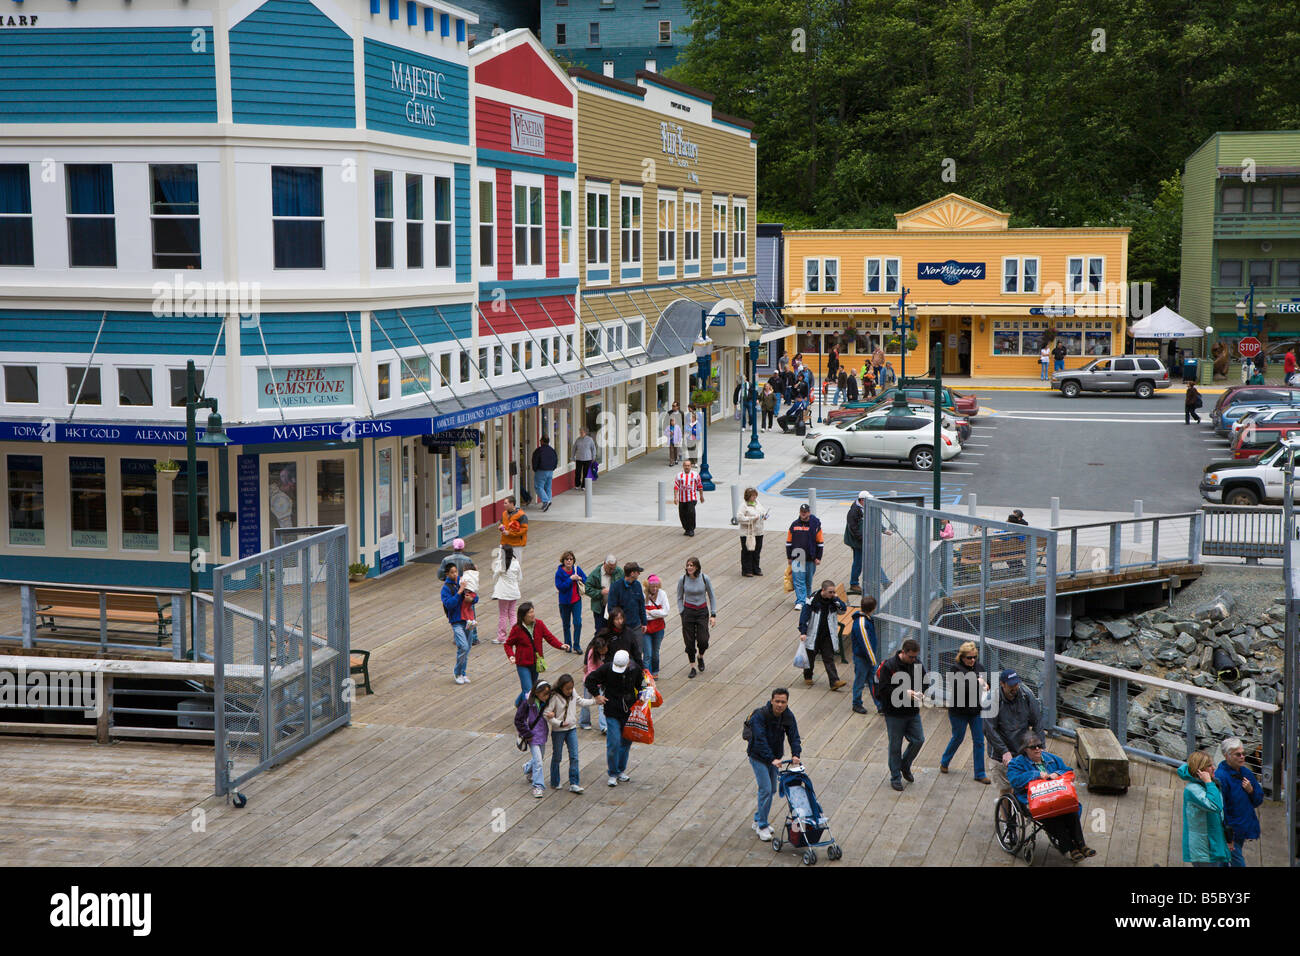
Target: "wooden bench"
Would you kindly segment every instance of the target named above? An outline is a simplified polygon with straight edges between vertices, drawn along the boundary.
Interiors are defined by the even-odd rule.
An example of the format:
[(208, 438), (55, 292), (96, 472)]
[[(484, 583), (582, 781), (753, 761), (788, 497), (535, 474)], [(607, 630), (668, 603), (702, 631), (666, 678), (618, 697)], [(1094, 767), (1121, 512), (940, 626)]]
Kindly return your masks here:
[[(1029, 547), (1023, 536), (1012, 534), (999, 534), (988, 538), (988, 559), (991, 564), (995, 562), (1004, 562), (1009, 565), (1014, 561), (1024, 562)], [(973, 540), (957, 545), (954, 561), (958, 570), (971, 567), (979, 567), (981, 560), (982, 540)], [(1046, 551), (1046, 538), (1035, 538), (1035, 563), (1039, 564), (1045, 561)]]
[[(171, 621), (171, 602), (162, 600), (156, 595), (118, 592), (103, 592), (104, 601), (103, 620), (116, 624), (141, 624), (155, 627), (157, 639), (160, 644), (168, 640)], [(101, 621), (100, 592), (83, 590), (47, 588), (38, 587), (34, 590), (37, 609), (42, 625), (56, 631), (56, 618), (95, 621)]]
[(1113, 733), (1107, 728), (1078, 728), (1076, 732), (1075, 753), (1076, 766), (1085, 777), (1089, 791), (1125, 793), (1130, 785), (1129, 758)]

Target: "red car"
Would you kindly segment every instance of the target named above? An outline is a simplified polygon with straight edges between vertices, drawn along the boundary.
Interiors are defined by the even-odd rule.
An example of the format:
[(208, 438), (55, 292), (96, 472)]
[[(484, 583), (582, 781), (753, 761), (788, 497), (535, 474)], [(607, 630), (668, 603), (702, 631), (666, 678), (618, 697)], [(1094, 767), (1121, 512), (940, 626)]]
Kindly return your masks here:
[(1232, 446), (1232, 457), (1239, 460), (1253, 458), (1257, 456), (1280, 440), (1290, 436), (1300, 436), (1300, 424), (1292, 423), (1279, 423), (1271, 426), (1267, 423), (1259, 426), (1242, 429), (1237, 435)]

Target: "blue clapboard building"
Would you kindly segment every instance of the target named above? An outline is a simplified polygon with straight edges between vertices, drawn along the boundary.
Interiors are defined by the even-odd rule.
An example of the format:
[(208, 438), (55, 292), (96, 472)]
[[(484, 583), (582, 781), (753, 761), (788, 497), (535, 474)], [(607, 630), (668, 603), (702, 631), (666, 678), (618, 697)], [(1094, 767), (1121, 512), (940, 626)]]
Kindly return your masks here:
[[(0, 470), (6, 501), (0, 531), (0, 580), (184, 586), (188, 569), (184, 409), (186, 360), (195, 361), (202, 394), (218, 399), (231, 445), (199, 449), (200, 543), (215, 564), (270, 547), (276, 528), (347, 524), (354, 555), (380, 574), (483, 524), (514, 481), (509, 442), (481, 442), (492, 421), (536, 405), (538, 382), (562, 368), (529, 375), (512, 363), (480, 361), (475, 246), (483, 228), (470, 204), (475, 162), (469, 35), (478, 18), (455, 5), (417, 0), (193, 0), (124, 5), (118, 0), (0, 0), (0, 114), (6, 133), (0, 144)], [(174, 482), (155, 467), (171, 458), (183, 464)], [(509, 334), (492, 337), (492, 348), (510, 348)]]

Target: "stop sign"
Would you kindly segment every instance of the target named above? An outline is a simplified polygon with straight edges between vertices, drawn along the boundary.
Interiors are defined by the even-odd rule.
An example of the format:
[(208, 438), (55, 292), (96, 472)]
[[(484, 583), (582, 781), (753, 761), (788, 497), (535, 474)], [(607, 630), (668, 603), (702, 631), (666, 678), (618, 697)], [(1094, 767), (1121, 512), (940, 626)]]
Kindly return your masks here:
[(1262, 346), (1259, 340), (1252, 336), (1248, 336), (1241, 339), (1238, 344), (1238, 350), (1240, 355), (1246, 359), (1253, 359), (1259, 355), (1262, 351)]

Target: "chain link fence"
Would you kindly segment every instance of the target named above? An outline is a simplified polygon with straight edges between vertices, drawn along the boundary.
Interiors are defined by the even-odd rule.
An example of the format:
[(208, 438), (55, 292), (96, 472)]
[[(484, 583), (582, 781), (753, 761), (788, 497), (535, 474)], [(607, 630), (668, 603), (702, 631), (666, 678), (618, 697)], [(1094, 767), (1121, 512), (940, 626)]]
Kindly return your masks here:
[(276, 540), (284, 542), (269, 550), (215, 569), (213, 580), (211, 655), (215, 666), (215, 725), (217, 794), (226, 793), (260, 771), (286, 759), (349, 721), (352, 695), (349, 680), (348, 534), (345, 525), (327, 529), (280, 529)]

